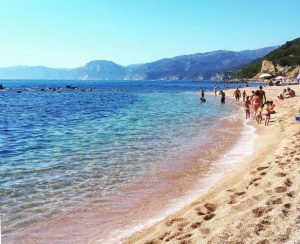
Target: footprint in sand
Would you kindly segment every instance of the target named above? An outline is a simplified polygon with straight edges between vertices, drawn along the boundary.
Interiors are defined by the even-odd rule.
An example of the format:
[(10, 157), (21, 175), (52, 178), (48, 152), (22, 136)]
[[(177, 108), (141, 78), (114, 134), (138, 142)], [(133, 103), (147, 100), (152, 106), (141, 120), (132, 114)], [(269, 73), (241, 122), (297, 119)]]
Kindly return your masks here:
[(280, 186), (275, 188), (276, 193), (282, 193), (287, 191), (287, 187), (283, 186)]
[(289, 178), (286, 178), (284, 182), (285, 186), (289, 187), (292, 186), (293, 183), (292, 182)]
[(289, 213), (288, 209), (284, 208), (282, 211), (282, 215), (285, 217), (287, 217)]
[(281, 172), (274, 174), (279, 177), (283, 177), (287, 175), (286, 173)]
[(266, 205), (271, 205), (282, 204), (282, 199), (281, 198), (277, 198), (275, 199), (271, 199), (266, 202)]
[(192, 229), (195, 229), (201, 226), (202, 222), (194, 222), (196, 223), (192, 223), (191, 226)]
[(279, 168), (284, 169), (285, 167), (286, 165), (287, 167), (288, 163), (285, 163), (281, 162), (277, 164)]
[(270, 168), (267, 166), (261, 166), (263, 167), (258, 167), (257, 170), (260, 171), (264, 170), (265, 169)]
[(254, 178), (250, 181), (249, 186), (253, 184), (257, 181), (263, 178), (259, 177), (256, 177), (258, 178)]
[(177, 232), (168, 237), (165, 241), (168, 242), (173, 239), (183, 234), (183, 232)]
[(266, 213), (271, 211), (273, 208), (269, 206), (265, 207), (258, 207), (252, 210), (252, 212), (254, 216), (255, 217), (257, 218), (262, 216)]
[(173, 219), (172, 219), (166, 222), (167, 227), (168, 226), (172, 226), (175, 222), (181, 222), (186, 220), (183, 218), (175, 218)]
[(175, 239), (179, 240), (182, 240), (190, 238), (192, 235), (191, 233), (184, 235)]
[(207, 203), (202, 207), (198, 207), (194, 209), (197, 211), (201, 211), (203, 208), (203, 207), (206, 208), (206, 212), (214, 212), (216, 210), (217, 206), (217, 205), (209, 203)]
[(296, 197), (295, 196), (295, 191), (291, 191), (287, 193), (287, 197), (288, 196), (292, 198)]
[(210, 233), (210, 229), (208, 228), (202, 228), (204, 229), (200, 229), (200, 232), (205, 236), (209, 234)]
[(171, 234), (171, 232), (170, 232), (166, 232), (160, 236), (159, 237), (160, 240), (165, 240), (163, 239)]
[(247, 193), (243, 191), (241, 192), (237, 192), (235, 193), (238, 197), (239, 196), (246, 194)]
[(188, 225), (190, 223), (186, 221), (186, 222), (181, 223), (177, 225), (177, 227), (179, 231), (183, 231), (184, 227)]
[(208, 210), (208, 211), (213, 212), (216, 210), (217, 206), (216, 204), (208, 203), (203, 206)]
[(212, 219), (215, 215), (214, 213), (210, 213), (206, 215), (205, 214), (204, 220), (208, 221), (208, 220)]
[(267, 226), (271, 224), (270, 221), (265, 220), (261, 220), (263, 221), (260, 221), (259, 225), (258, 223), (257, 226), (255, 228), (255, 232), (258, 236), (259, 235), (261, 231), (266, 230)]
[(196, 209), (198, 215), (200, 216), (204, 216), (204, 220), (208, 221), (208, 220), (212, 219), (215, 215), (213, 212), (217, 209), (217, 205), (215, 204), (210, 203), (206, 203), (204, 206), (204, 207), (206, 210), (206, 211), (204, 210), (200, 207), (195, 208), (195, 211)]
[(199, 211), (196, 213), (200, 216), (206, 215), (207, 213), (200, 211)]

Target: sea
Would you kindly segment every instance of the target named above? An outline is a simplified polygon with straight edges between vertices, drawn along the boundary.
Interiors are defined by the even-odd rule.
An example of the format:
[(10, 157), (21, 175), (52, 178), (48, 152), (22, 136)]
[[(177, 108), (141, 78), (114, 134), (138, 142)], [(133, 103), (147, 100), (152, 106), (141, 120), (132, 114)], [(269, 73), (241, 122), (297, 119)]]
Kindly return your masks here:
[[(195, 199), (205, 192), (222, 177), (224, 173), (234, 168), (243, 158), (252, 152), (255, 135), (255, 128), (245, 120), (241, 103), (236, 103), (231, 97), (227, 97), (226, 103), (222, 105), (219, 96), (212, 93), (214, 85), (218, 90), (245, 86), (243, 84), (208, 81), (57, 81), (19, 80), (1, 82), (7, 89), (0, 91), (0, 206), (2, 243), (122, 243), (129, 235), (157, 221)], [(200, 89), (205, 89), (207, 102), (201, 103), (199, 99)], [(258, 87), (258, 83), (248, 85)]]

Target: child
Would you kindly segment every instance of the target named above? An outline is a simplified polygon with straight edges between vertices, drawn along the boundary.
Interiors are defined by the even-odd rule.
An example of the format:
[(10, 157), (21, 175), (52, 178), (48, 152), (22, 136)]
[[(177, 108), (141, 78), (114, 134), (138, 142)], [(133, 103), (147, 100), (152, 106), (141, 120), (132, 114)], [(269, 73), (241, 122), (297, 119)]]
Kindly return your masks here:
[(270, 114), (275, 114), (276, 113), (274, 109), (276, 105), (275, 104), (273, 101), (269, 101), (270, 109)]
[(247, 101), (246, 100), (246, 94), (247, 96), (245, 89), (242, 94), (243, 98), (243, 102)]
[(264, 105), (263, 105), (257, 109), (257, 111), (256, 120), (258, 124), (261, 124), (262, 118), (262, 113)]
[(249, 96), (247, 96), (246, 99), (245, 104), (243, 105), (245, 105), (246, 119), (249, 118), (250, 118), (250, 109), (251, 101), (249, 100)]
[(216, 97), (217, 94), (217, 87), (214, 87), (214, 91)]
[(271, 112), (271, 105), (268, 101), (266, 108), (266, 115), (265, 113), (266, 117), (265, 122), (265, 126), (269, 125)]

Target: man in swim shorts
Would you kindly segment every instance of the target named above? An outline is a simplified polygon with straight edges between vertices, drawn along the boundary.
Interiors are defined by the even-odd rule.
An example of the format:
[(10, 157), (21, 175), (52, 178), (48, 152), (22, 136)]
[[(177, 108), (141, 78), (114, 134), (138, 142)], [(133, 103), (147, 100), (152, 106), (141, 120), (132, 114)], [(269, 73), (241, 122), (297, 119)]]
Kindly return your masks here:
[(225, 104), (225, 92), (221, 90), (219, 94), (220, 96), (221, 94), (221, 104)]
[(237, 88), (234, 93), (234, 96), (237, 102), (239, 101), (241, 94), (240, 90), (238, 89), (240, 88)]
[(262, 86), (260, 86), (258, 92), (259, 90), (259, 96), (261, 100), (261, 104), (264, 104), (266, 102), (266, 98), (265, 91), (264, 92)]

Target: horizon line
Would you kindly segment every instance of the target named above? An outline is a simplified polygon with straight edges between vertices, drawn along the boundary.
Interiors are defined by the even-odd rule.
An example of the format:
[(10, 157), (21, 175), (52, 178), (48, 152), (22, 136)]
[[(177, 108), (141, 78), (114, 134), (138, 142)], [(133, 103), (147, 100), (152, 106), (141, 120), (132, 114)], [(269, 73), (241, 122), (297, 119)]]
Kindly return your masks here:
[(162, 58), (151, 61), (140, 63), (134, 63), (126, 65), (123, 65), (116, 62), (112, 60), (104, 59), (96, 59), (88, 61), (84, 63), (80, 66), (66, 67), (60, 67), (48, 65), (38, 64), (31, 65), (25, 64), (21, 64), (6, 66), (0, 66), (1, 69), (10, 68), (22, 67), (39, 68), (46, 68), (61, 69), (70, 70), (79, 68), (83, 67), (89, 63), (92, 62), (99, 61), (103, 61), (112, 62), (117, 65), (121, 66), (126, 67), (134, 65), (141, 65), (158, 61), (166, 59), (170, 59), (179, 57), (183, 56), (187, 56), (200, 54), (204, 54), (218, 52), (222, 51), (226, 52), (241, 52), (258, 50), (267, 48), (278, 47), (282, 46), (284, 44), (280, 44), (278, 45), (274, 45), (260, 48), (252, 49), (245, 49), (236, 51), (232, 50), (221, 49), (203, 52), (199, 52), (187, 54), (183, 54), (177, 55), (170, 57)]

